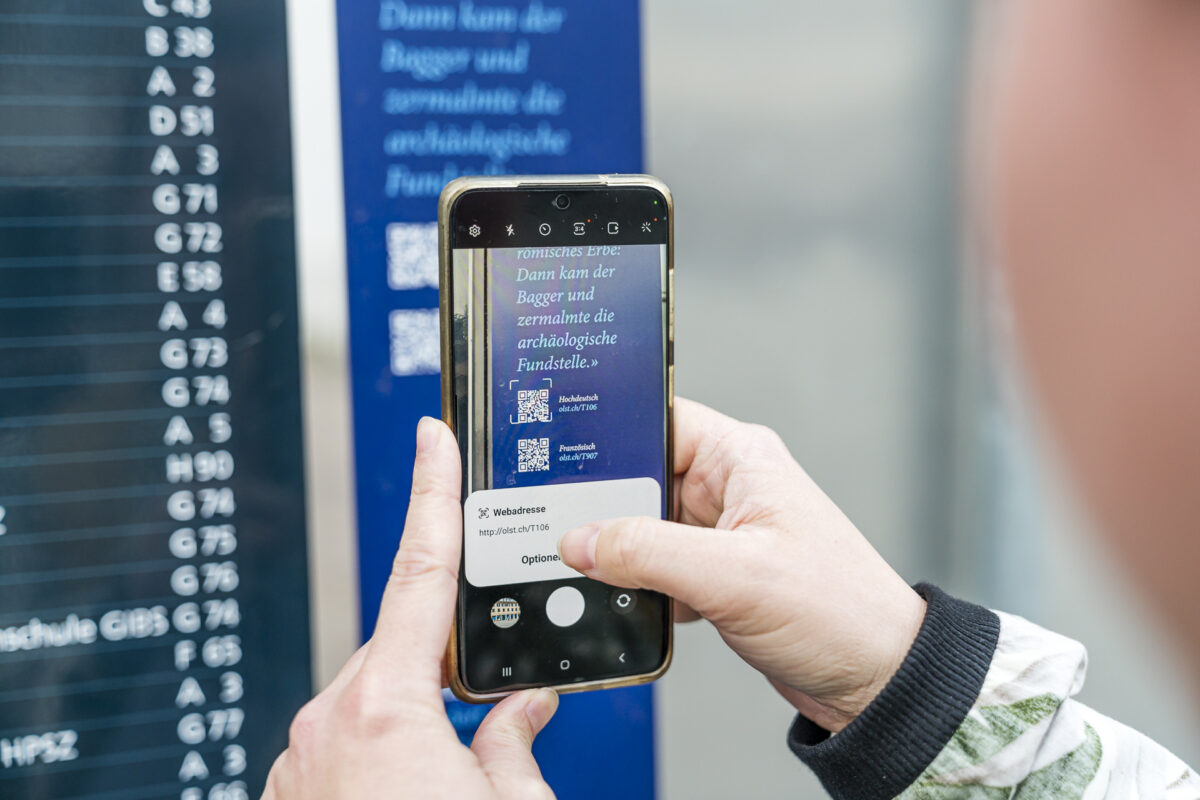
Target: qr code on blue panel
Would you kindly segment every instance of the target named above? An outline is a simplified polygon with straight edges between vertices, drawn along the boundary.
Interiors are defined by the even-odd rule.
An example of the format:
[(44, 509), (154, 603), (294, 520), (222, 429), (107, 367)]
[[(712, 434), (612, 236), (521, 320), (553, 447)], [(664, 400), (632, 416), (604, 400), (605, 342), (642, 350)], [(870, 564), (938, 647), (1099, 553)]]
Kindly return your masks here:
[(549, 470), (549, 438), (544, 438), (518, 439), (518, 472), (537, 472)]
[(548, 422), (552, 419), (550, 409), (548, 388), (538, 390), (517, 390), (517, 423)]
[(393, 223), (386, 226), (388, 278), (389, 289), (406, 290), (432, 287), (436, 288), (438, 284), (437, 223)]
[(404, 309), (392, 311), (389, 316), (391, 372), (397, 376), (426, 375), (440, 373), (440, 338), (439, 313), (437, 309)]

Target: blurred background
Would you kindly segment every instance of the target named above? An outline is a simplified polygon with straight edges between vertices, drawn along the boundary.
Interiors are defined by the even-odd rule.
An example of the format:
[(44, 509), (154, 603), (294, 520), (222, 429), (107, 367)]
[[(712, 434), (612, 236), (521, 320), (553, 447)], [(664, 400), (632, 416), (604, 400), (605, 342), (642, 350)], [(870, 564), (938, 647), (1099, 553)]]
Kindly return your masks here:
[[(1092, 658), (1082, 700), (1157, 739), (1189, 763), (1200, 763), (1200, 731), (1170, 644), (1114, 564), (1099, 550), (1056, 467), (1003, 338), (1003, 307), (970, 251), (962, 196), (962, 121), (970, 90), (970, 44), (975, 34), (974, 5), (953, 0), (725, 3), (714, 0), (644, 0), (643, 21), (647, 168), (671, 184), (677, 200), (677, 384), (679, 393), (779, 431), (796, 457), (906, 579), (933, 581), (961, 596), (1024, 616), (1085, 643)], [(357, 632), (342, 622), (356, 603), (353, 554), (345, 327), (345, 252), (339, 172), (333, 7), (327, 0), (297, 0), (290, 18), (313, 501), (320, 674), (326, 682), (356, 643)], [(784, 746), (792, 712), (761, 678), (728, 652), (709, 626), (698, 624), (678, 629), (676, 661), (657, 691), (660, 796), (674, 799), (821, 797), (821, 788)]]

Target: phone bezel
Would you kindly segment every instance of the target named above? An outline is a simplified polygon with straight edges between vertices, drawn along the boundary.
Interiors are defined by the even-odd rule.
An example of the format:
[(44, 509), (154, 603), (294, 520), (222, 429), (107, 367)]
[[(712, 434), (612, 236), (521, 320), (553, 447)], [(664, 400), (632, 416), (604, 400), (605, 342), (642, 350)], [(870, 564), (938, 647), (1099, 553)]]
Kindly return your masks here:
[[(641, 187), (656, 190), (665, 200), (667, 218), (667, 278), (665, 287), (667, 311), (666, 352), (666, 478), (664, 488), (667, 512), (673, 516), (675, 505), (673, 480), (674, 432), (673, 416), (674, 406), (674, 218), (673, 197), (667, 185), (652, 175), (608, 175), (508, 176), (458, 178), (447, 184), (440, 197), (438, 214), (441, 344), (442, 368), (441, 373), (442, 417), (457, 437), (459, 433), (454, 391), (453, 306), (452, 212), (458, 199), (468, 192), (492, 190), (557, 189), (587, 190), (615, 187)], [(452, 629), (446, 652), (446, 675), (448, 686), (457, 698), (470, 703), (492, 703), (514, 692), (476, 692), (466, 685), (459, 656), (458, 643), (461, 625), (461, 599), (463, 567), (460, 557), (459, 586)], [(662, 663), (651, 672), (613, 678), (545, 685), (561, 693), (568, 693), (640, 685), (654, 681), (667, 672), (673, 657), (673, 601), (668, 596), (666, 610), (665, 651)]]

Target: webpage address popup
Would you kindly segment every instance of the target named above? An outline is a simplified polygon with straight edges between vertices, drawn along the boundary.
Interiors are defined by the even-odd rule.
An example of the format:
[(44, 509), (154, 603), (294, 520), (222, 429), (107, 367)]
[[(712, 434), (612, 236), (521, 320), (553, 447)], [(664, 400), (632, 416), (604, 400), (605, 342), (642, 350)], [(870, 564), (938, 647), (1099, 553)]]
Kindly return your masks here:
[(581, 575), (561, 562), (557, 553), (557, 543), (563, 534), (575, 527), (600, 520), (634, 516), (661, 517), (662, 492), (659, 482), (652, 478), (639, 478), (485, 490), (472, 493), (464, 504), (464, 564), (467, 581), (476, 587), (576, 578)]

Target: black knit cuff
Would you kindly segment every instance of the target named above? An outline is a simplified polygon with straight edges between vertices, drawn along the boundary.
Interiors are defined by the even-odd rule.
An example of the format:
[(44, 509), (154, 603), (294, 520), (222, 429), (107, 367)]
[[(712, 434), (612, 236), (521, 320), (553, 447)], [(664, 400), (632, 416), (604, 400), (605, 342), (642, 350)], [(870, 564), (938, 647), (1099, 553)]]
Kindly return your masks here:
[(856, 719), (834, 736), (798, 715), (789, 732), (788, 747), (815, 772), (833, 800), (891, 800), (911, 785), (945, 747), (977, 699), (993, 656), (999, 634), (999, 619), (992, 611), (951, 597), (929, 584), (920, 584), (913, 588), (927, 600), (927, 613), (915, 641), (900, 668), (883, 690)]

